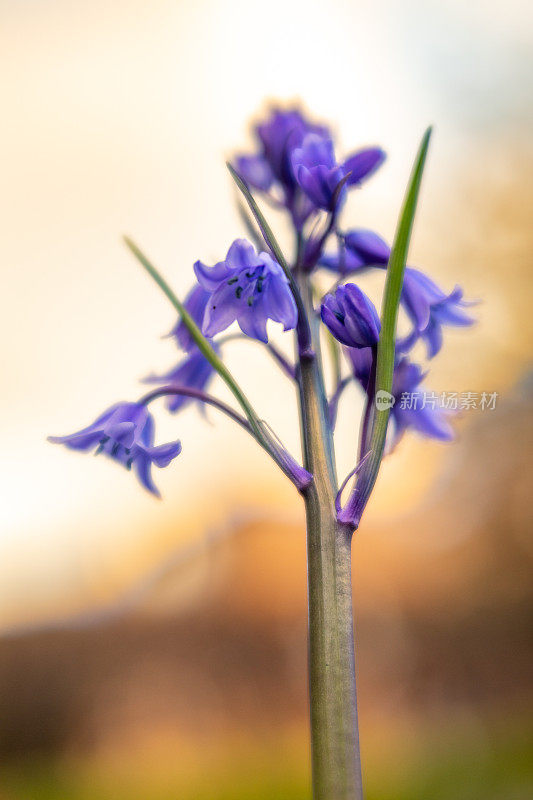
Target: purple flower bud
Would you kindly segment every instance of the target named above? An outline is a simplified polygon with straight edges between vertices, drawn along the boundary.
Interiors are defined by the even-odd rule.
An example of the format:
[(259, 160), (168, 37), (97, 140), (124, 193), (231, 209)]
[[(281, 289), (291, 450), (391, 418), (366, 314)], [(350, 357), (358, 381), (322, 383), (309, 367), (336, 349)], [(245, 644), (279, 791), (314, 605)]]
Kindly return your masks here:
[(231, 245), (225, 260), (209, 268), (199, 261), (194, 265), (195, 273), (200, 285), (210, 294), (201, 328), (205, 336), (212, 337), (237, 321), (244, 334), (264, 342), (268, 341), (266, 326), (268, 318), (281, 323), (286, 331), (295, 328), (297, 323), (297, 309), (287, 278), (280, 265), (266, 253), (257, 253), (252, 244), (245, 239), (238, 239)]
[(299, 146), (306, 133), (314, 133), (324, 136), (329, 135), (326, 127), (312, 123), (304, 117), (299, 109), (273, 109), (270, 118), (256, 127), (256, 133), (262, 145), (263, 154), (276, 178), (283, 184), (289, 187), (294, 186), (294, 179), (291, 166), (291, 154), (294, 148)]
[(342, 167), (336, 164), (333, 142), (329, 137), (323, 137), (316, 134), (307, 134), (303, 140), (301, 146), (292, 150), (291, 161), (294, 176), (298, 184), (317, 208), (332, 210), (336, 191), (338, 186), (345, 174)]
[(129, 470), (134, 466), (140, 481), (149, 491), (159, 497), (159, 493), (153, 482), (151, 475), (151, 466), (166, 467), (181, 451), (181, 443), (177, 441), (157, 446), (153, 446), (154, 434), (154, 420), (145, 405), (139, 403), (121, 402), (111, 407), (91, 425), (75, 433), (61, 437), (49, 437), (49, 441), (53, 443), (64, 444), (71, 449), (82, 451), (89, 451), (96, 447), (96, 454), (103, 453), (124, 466)]
[(341, 244), (337, 253), (324, 255), (320, 260), (321, 266), (343, 275), (373, 266), (386, 267), (390, 256), (390, 249), (387, 243), (377, 234), (372, 231), (364, 229), (353, 229), (344, 236), (344, 246)]
[(390, 248), (383, 238), (371, 230), (365, 229), (354, 229), (347, 233), (344, 237), (346, 248), (352, 255), (360, 259), (365, 266), (374, 265), (380, 265), (387, 266), (390, 255)]
[(354, 284), (349, 283), (338, 287), (334, 295), (327, 295), (322, 303), (321, 314), (322, 320), (336, 339), (349, 347), (360, 348), (365, 348), (376, 344), (379, 338), (380, 322), (376, 309), (368, 297)]

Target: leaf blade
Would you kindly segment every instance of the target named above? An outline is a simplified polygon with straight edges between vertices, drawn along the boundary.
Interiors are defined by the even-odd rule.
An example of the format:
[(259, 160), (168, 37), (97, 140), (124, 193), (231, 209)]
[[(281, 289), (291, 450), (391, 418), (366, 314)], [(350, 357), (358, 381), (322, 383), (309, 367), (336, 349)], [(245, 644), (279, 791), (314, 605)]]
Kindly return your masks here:
[(397, 226), (388, 266), (381, 315), (381, 332), (377, 347), (376, 382), (374, 397), (374, 415), (369, 454), (362, 454), (366, 459), (350, 498), (338, 516), (340, 521), (357, 528), (363, 512), (377, 478), (383, 456), (390, 413), (390, 408), (381, 409), (375, 408), (375, 399), (379, 391), (391, 394), (393, 382), (395, 354), (395, 333), (406, 262), (423, 172), (432, 131), (430, 126), (422, 138), (414, 163), (403, 202)]

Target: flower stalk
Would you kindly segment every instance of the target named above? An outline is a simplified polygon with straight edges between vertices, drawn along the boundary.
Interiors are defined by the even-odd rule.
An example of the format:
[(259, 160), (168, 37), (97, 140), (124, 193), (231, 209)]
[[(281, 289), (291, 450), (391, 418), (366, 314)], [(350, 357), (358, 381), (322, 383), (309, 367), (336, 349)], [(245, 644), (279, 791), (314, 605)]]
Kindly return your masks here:
[[(300, 410), (305, 467), (315, 478), (304, 494), (307, 531), (309, 683), (311, 732), (313, 795), (315, 800), (363, 800), (357, 710), (351, 578), (351, 528), (337, 522), (335, 508), (337, 485), (334, 462), (332, 432), (324, 387), (317, 328), (315, 324), (314, 358), (300, 359)], [(302, 281), (302, 294), (310, 320), (315, 318), (309, 284)]]

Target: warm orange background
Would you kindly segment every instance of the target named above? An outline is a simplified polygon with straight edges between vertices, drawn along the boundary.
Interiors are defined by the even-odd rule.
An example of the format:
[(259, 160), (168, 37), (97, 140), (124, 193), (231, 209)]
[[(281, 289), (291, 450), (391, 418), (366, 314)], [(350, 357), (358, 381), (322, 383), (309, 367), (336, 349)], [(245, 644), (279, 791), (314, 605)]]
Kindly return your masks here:
[[(473, 671), (492, 656), (474, 642), (491, 636), (486, 615), (504, 607), (502, 630), (525, 619), (530, 542), (528, 437), (530, 433), (531, 261), (532, 112), (529, 94), (531, 14), (524, 3), (396, 2), (217, 2), (2, 0), (0, 7), (1, 196), (0, 223), (3, 256), (1, 437), (2, 441), (0, 625), (17, 674), (48, 658), (76, 671), (76, 652), (92, 652), (90, 641), (69, 650), (29, 632), (114, 603), (134, 586), (128, 619), (157, 611), (176, 625), (178, 641), (185, 616), (200, 620), (233, 658), (230, 620), (248, 620), (245, 653), (262, 632), (297, 630), (294, 686), (261, 688), (261, 657), (251, 663), (245, 697), (222, 710), (207, 702), (194, 735), (227, 730), (242, 741), (266, 710), (254, 705), (256, 692), (274, 692), (274, 707), (296, 707), (280, 725), (298, 764), (305, 759), (305, 604), (303, 516), (298, 496), (249, 439), (213, 412), (207, 425), (193, 408), (175, 418), (158, 409), (159, 441), (180, 437), (184, 451), (174, 465), (156, 475), (165, 500), (158, 502), (137, 487), (131, 475), (102, 459), (77, 456), (45, 442), (46, 435), (67, 433), (88, 423), (113, 401), (139, 396), (138, 377), (171, 367), (177, 356), (172, 342), (159, 339), (174, 323), (173, 310), (120, 244), (121, 233), (131, 233), (183, 295), (191, 285), (193, 260), (215, 261), (242, 230), (223, 158), (250, 146), (249, 121), (264, 110), (269, 99), (300, 100), (315, 116), (333, 121), (341, 152), (379, 142), (390, 154), (382, 171), (346, 205), (345, 222), (374, 228), (390, 239), (418, 139), (429, 122), (435, 126), (410, 261), (426, 269), (447, 290), (459, 281), (469, 297), (480, 299), (476, 329), (450, 333), (426, 383), (438, 391), (497, 391), (497, 411), (467, 412), (458, 423), (458, 444), (449, 447), (408, 439), (385, 466), (355, 545), (356, 600), (361, 621), (360, 668), (365, 689), (363, 734), (377, 798), (383, 757), (375, 741), (413, 724), (413, 742), (423, 741), (409, 687), (415, 671), (409, 626), (425, 610), (421, 653), (444, 649), (445, 677), (460, 663)], [(164, 742), (187, 738), (183, 759), (203, 763), (184, 718), (193, 713), (170, 678), (140, 717), (116, 709), (116, 728), (107, 717), (92, 721), (93, 746), (67, 741), (57, 751), (117, 753), (128, 735), (155, 749), (150, 768), (165, 774)], [(299, 448), (294, 394), (267, 357), (250, 342), (228, 347), (228, 361), (253, 401), (294, 452)], [(338, 437), (340, 474), (352, 467), (361, 402), (354, 389), (343, 400)], [(480, 699), (457, 700), (462, 729), (478, 744), (489, 735)], [(179, 548), (203, 540), (207, 531), (224, 542), (186, 557), (187, 568), (172, 569)], [(472, 614), (464, 641), (449, 641), (444, 630), (448, 607), (460, 618)], [(40, 727), (39, 676), (27, 688), (28, 719), (18, 727)], [(12, 784), (5, 797), (45, 797), (41, 790)], [(449, 685), (434, 703), (436, 716), (455, 702)], [(126, 648), (120, 682), (139, 658), (133, 643)], [(510, 705), (506, 686), (497, 684), (494, 715)], [(183, 703), (183, 713), (159, 713), (171, 695)], [(379, 658), (408, 666), (379, 677)], [(523, 653), (522, 631), (508, 641), (520, 664)], [(147, 689), (142, 667), (132, 702)], [(231, 689), (215, 688), (213, 697), (232, 697)], [(80, 797), (73, 788), (60, 792), (53, 797)], [(377, 684), (369, 680), (369, 664), (378, 669)], [(365, 288), (377, 294), (380, 282), (370, 279)], [(34, 752), (21, 734), (20, 753)], [(518, 675), (518, 707), (526, 701)], [(282, 239), (288, 241), (282, 222), (273, 218)], [(374, 621), (389, 632), (376, 639)]]

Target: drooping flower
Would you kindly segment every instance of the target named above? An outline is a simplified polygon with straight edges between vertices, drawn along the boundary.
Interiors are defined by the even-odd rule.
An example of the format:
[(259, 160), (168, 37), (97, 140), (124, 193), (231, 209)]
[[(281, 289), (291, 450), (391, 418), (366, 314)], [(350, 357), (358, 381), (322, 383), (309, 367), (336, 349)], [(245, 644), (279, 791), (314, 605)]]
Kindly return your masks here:
[(244, 334), (264, 342), (268, 341), (266, 326), (268, 318), (281, 323), (286, 331), (295, 328), (297, 323), (297, 309), (287, 278), (280, 265), (267, 253), (257, 253), (252, 244), (245, 239), (236, 239), (230, 247), (225, 260), (217, 263), (211, 269), (198, 260), (193, 267), (199, 283), (209, 294), (202, 327), (204, 335), (211, 337), (225, 329), (236, 320)]
[[(392, 433), (389, 450), (394, 449), (407, 429), (412, 429), (424, 436), (444, 441), (453, 439), (453, 430), (448, 420), (448, 415), (438, 405), (435, 399), (426, 400), (433, 393), (428, 393), (422, 384), (425, 374), (419, 366), (405, 356), (398, 358), (394, 369), (392, 391), (390, 401), (390, 421), (392, 425)], [(347, 347), (346, 353), (352, 366), (354, 376), (366, 392), (372, 370), (374, 354), (371, 348), (352, 349)]]
[[(209, 293), (197, 283), (190, 291), (186, 297), (184, 303), (186, 309), (198, 326), (202, 325), (205, 310), (209, 297)], [(196, 346), (191, 334), (180, 317), (176, 324), (168, 335), (175, 338), (179, 347), (186, 352), (193, 350)]]
[(129, 469), (134, 467), (138, 477), (143, 486), (158, 497), (159, 493), (151, 477), (152, 463), (161, 468), (167, 466), (181, 451), (181, 443), (176, 441), (154, 447), (154, 420), (144, 404), (132, 402), (120, 402), (110, 408), (89, 426), (75, 433), (61, 437), (49, 437), (49, 442), (67, 445), (70, 449), (84, 451), (96, 449), (96, 453), (103, 453)]
[(390, 248), (386, 241), (376, 233), (368, 229), (353, 229), (344, 236), (345, 246), (354, 256), (359, 258), (364, 266), (375, 265), (387, 266), (390, 255)]
[(256, 126), (255, 132), (260, 144), (260, 152), (251, 156), (239, 156), (236, 160), (237, 170), (250, 186), (266, 192), (276, 180), (291, 194), (295, 184), (290, 161), (291, 151), (300, 144), (306, 133), (313, 132), (328, 135), (327, 128), (313, 123), (304, 117), (298, 108), (286, 109), (274, 108), (267, 120)]
[(392, 392), (395, 402), (391, 412), (394, 429), (391, 449), (398, 443), (406, 430), (411, 429), (415, 430), (424, 436), (448, 442), (454, 438), (453, 430), (448, 421), (446, 413), (436, 404), (426, 403), (427, 392), (421, 384), (425, 376), (420, 366), (411, 362), (405, 357), (401, 357), (394, 370)]
[(334, 295), (329, 294), (324, 299), (321, 309), (321, 319), (336, 339), (349, 347), (358, 348), (365, 348), (376, 344), (379, 338), (380, 326), (380, 320), (374, 305), (358, 286), (350, 283), (338, 287)]
[(402, 303), (413, 324), (413, 330), (408, 336), (398, 342), (398, 349), (408, 351), (420, 337), (425, 341), (428, 358), (432, 358), (441, 350), (443, 337), (442, 326), (464, 327), (472, 325), (476, 321), (462, 310), (470, 304), (463, 300), (463, 292), (459, 285), (455, 287), (451, 293), (447, 295), (426, 275), (421, 271), (406, 267), (402, 292)]
[[(293, 150), (291, 156), (291, 164), (295, 179), (315, 207), (332, 212), (342, 201), (346, 193), (346, 186), (353, 186), (359, 184), (376, 170), (384, 160), (385, 154), (380, 148), (371, 148), (362, 150), (354, 154), (341, 164), (336, 161), (333, 142), (330, 137), (308, 132), (303, 139), (301, 145)], [(346, 180), (340, 189), (342, 179)]]
[(358, 381), (364, 390), (367, 391), (370, 377), (372, 370), (374, 355), (372, 347), (364, 347), (362, 348), (346, 348), (345, 352), (351, 364), (353, 374), (354, 378)]
[(390, 249), (387, 243), (375, 232), (365, 229), (354, 229), (341, 238), (337, 253), (325, 254), (320, 258), (320, 265), (330, 270), (343, 275), (355, 272), (371, 266), (387, 266), (390, 254)]
[[(170, 371), (160, 376), (149, 376), (144, 382), (164, 385), (192, 388), (204, 391), (214, 374), (214, 367), (196, 347), (189, 355)], [(170, 395), (167, 399), (167, 409), (172, 412), (176, 412), (195, 400), (194, 398), (182, 395)], [(218, 354), (219, 349), (214, 342), (213, 347)]]
[[(406, 266), (401, 297), (401, 302), (413, 326), (411, 332), (397, 343), (398, 350), (408, 352), (421, 337), (426, 343), (428, 357), (432, 358), (440, 351), (442, 344), (442, 326), (464, 327), (472, 325), (475, 320), (464, 311), (471, 303), (464, 301), (462, 289), (458, 286), (448, 295), (431, 279), (422, 271)], [(390, 257), (390, 247), (380, 236), (371, 231), (363, 229), (355, 229), (344, 235), (344, 245), (337, 254), (323, 256), (320, 261), (321, 265), (341, 274), (355, 272), (371, 266), (386, 268)]]

